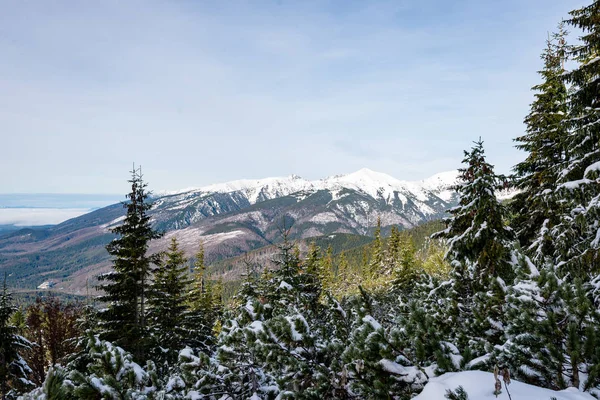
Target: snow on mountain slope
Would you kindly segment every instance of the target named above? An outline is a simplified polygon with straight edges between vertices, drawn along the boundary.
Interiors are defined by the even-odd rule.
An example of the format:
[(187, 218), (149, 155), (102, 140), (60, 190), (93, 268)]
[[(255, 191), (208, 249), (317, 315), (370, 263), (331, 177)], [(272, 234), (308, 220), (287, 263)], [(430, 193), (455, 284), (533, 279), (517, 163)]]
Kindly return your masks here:
[(280, 178), (267, 178), (255, 180), (239, 180), (207, 186), (199, 189), (199, 191), (206, 192), (230, 193), (238, 191), (244, 193), (251, 204), (270, 199), (284, 196), (301, 191), (314, 189), (314, 185), (310, 182), (296, 175)]
[(448, 171), (436, 174), (430, 177), (419, 182), (419, 183), (423, 189), (431, 191), (443, 200), (448, 202), (456, 194), (452, 188), (454, 186), (455, 186), (458, 180), (459, 173), (456, 169), (452, 171)]
[[(245, 209), (266, 201), (294, 197), (297, 203), (307, 204), (325, 198), (321, 196), (312, 197), (311, 201), (305, 200), (318, 193), (330, 196), (331, 211), (338, 210), (336, 215), (344, 214), (345, 219), (353, 219), (360, 224), (359, 219), (370, 221), (378, 215), (396, 214), (410, 226), (434, 218), (439, 218), (455, 203), (456, 195), (447, 183), (452, 181), (457, 172), (443, 173), (423, 181), (402, 181), (385, 174), (365, 168), (349, 174), (333, 176), (318, 180), (310, 181), (294, 175), (287, 177), (278, 177), (253, 180), (247, 179), (216, 184), (186, 191), (172, 192), (154, 197), (153, 221), (159, 229), (167, 230), (184, 228), (205, 219), (231, 213), (238, 213)], [(395, 223), (398, 218), (394, 217), (388, 223)]]
[[(466, 371), (455, 373), (447, 373), (438, 377), (432, 378), (426, 385), (424, 389), (414, 400), (437, 400), (445, 398), (446, 390), (454, 390), (461, 385), (467, 393), (470, 400), (508, 400), (509, 397), (503, 383), (502, 393), (498, 396), (493, 395), (495, 380), (493, 374), (481, 371)], [(534, 386), (513, 380), (508, 387), (512, 399), (525, 400), (549, 400), (553, 398), (560, 400), (593, 400), (594, 398), (590, 394), (581, 392), (574, 388), (567, 389), (562, 391), (555, 391)]]
[(346, 175), (338, 175), (314, 182), (314, 186), (324, 189), (349, 188), (364, 192), (374, 198), (380, 197), (386, 200), (391, 200), (395, 191), (404, 190), (406, 189), (403, 182), (383, 173), (373, 171), (366, 168), (360, 170)]
[[(444, 199), (449, 197), (444, 191), (449, 189), (457, 178), (457, 171), (451, 171), (439, 174), (422, 181), (402, 181), (380, 172), (373, 171), (367, 168), (352, 173), (343, 175), (337, 175), (314, 181), (309, 181), (298, 176), (266, 178), (257, 180), (245, 179), (210, 185), (194, 189), (188, 189), (172, 192), (159, 193), (159, 197), (169, 197), (183, 200), (188, 199), (194, 194), (229, 193), (237, 192), (243, 195), (251, 204), (292, 194), (305, 191), (310, 192), (321, 190), (327, 190), (337, 194), (342, 188), (352, 189), (383, 200), (389, 204), (397, 193), (400, 201), (405, 202), (409, 198), (413, 198), (419, 201), (425, 201), (429, 200), (431, 193), (443, 193)], [(185, 201), (178, 206), (185, 207)]]

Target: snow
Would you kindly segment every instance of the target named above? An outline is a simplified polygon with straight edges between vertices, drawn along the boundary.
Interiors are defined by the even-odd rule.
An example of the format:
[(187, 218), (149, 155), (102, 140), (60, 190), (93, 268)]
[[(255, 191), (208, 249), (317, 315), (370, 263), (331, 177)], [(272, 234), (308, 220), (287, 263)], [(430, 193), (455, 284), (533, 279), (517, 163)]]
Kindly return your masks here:
[(406, 368), (403, 366), (397, 363), (387, 359), (383, 359), (379, 361), (379, 363), (385, 371), (398, 375), (403, 375), (407, 373)]
[(256, 333), (260, 332), (264, 330), (263, 322), (261, 321), (253, 321), (248, 327), (248, 329), (255, 333)]
[(599, 161), (592, 164), (586, 168), (584, 173), (583, 176), (587, 176), (589, 172), (596, 171), (600, 171), (600, 161)]
[(244, 179), (210, 185), (198, 188), (191, 188), (170, 192), (163, 192), (162, 195), (174, 195), (185, 194), (194, 192), (209, 193), (224, 193), (241, 192), (245, 194), (252, 205), (263, 199), (268, 199), (285, 196), (300, 191), (312, 189), (312, 183), (295, 175), (287, 177), (276, 177), (260, 179)]
[[(461, 385), (467, 391), (470, 400), (501, 400), (509, 398), (503, 383), (502, 393), (497, 397), (493, 394), (495, 381), (493, 373), (478, 371), (465, 371), (456, 373), (449, 373), (430, 379), (424, 389), (414, 400), (437, 400), (445, 398), (446, 390), (454, 390)], [(579, 392), (576, 388), (572, 388), (562, 391), (555, 391), (548, 389), (541, 388), (513, 380), (508, 387), (510, 394), (513, 399), (524, 400), (548, 400), (554, 397), (558, 400), (594, 400), (594, 397), (586, 393)]]
[(363, 319), (363, 322), (369, 323), (373, 328), (373, 329), (378, 330), (382, 328), (381, 324), (377, 321), (370, 315), (366, 315)]
[(285, 317), (288, 322), (290, 326), (292, 336), (292, 340), (297, 341), (299, 341), (303, 339), (303, 335), (297, 331), (296, 326), (296, 321), (300, 321), (308, 330), (308, 325), (306, 321), (302, 315), (298, 314), (290, 317), (289, 316)]
[(451, 200), (455, 193), (451, 188), (453, 186), (457, 184), (459, 173), (456, 169), (451, 171), (441, 172), (421, 181), (420, 182), (422, 187), (427, 190), (434, 192), (438, 197), (447, 202)]
[(368, 195), (377, 199), (382, 199), (389, 204), (397, 198), (402, 204), (406, 204), (409, 200), (416, 200), (422, 213), (429, 214), (433, 211), (423, 203), (431, 199), (433, 195), (447, 202), (456, 194), (451, 188), (455, 183), (458, 176), (458, 171), (449, 171), (437, 174), (424, 180), (416, 181), (407, 181), (399, 180), (387, 174), (364, 168), (355, 172), (343, 175), (337, 175), (318, 180), (310, 181), (294, 175), (287, 177), (273, 177), (261, 179), (243, 179), (200, 187), (168, 192), (160, 192), (155, 206), (168, 207), (174, 209), (181, 209), (185, 208), (199, 197), (217, 193), (240, 193), (252, 204), (265, 200), (302, 193), (299, 199), (305, 198), (308, 194), (321, 190), (329, 190), (332, 194), (332, 201), (336, 201), (348, 194), (342, 194), (344, 189), (351, 189)]
[(284, 281), (282, 281), (279, 286), (279, 289), (291, 290), (292, 288), (292, 286), (286, 282)]

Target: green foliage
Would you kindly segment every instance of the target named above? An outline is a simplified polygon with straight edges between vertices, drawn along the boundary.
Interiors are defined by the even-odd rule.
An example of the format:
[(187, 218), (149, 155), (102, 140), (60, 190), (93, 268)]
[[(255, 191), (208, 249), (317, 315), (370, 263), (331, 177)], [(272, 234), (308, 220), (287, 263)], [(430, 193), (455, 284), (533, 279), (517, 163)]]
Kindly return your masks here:
[(463, 387), (461, 386), (460, 386), (453, 391), (452, 391), (448, 389), (444, 397), (450, 400), (468, 400), (469, 398), (467, 393)]
[(564, 122), (568, 112), (567, 103), (567, 88), (563, 79), (564, 67), (568, 48), (565, 39), (567, 33), (562, 22), (557, 33), (547, 40), (547, 46), (541, 57), (545, 65), (539, 73), (543, 81), (531, 89), (536, 92), (530, 113), (525, 119), (527, 130), (526, 134), (515, 139), (517, 148), (528, 153), (526, 159), (515, 166), (516, 186), (520, 191), (510, 204), (514, 217), (512, 223), (519, 228), (517, 232), (521, 245), (528, 249), (531, 245), (530, 253), (536, 260), (543, 254), (552, 254), (554, 250), (549, 232), (559, 222), (560, 206), (555, 195), (561, 169), (566, 161), (568, 153), (566, 140), (568, 136), (567, 127)]
[(4, 279), (2, 291), (0, 295), (0, 396), (3, 399), (14, 399), (21, 392), (27, 389), (31, 389), (33, 385), (27, 378), (31, 371), (29, 367), (22, 357), (23, 352), (27, 350), (31, 347), (31, 343), (18, 334), (18, 328), (11, 324), (11, 317), (15, 313), (16, 309), (12, 303), (12, 299), (6, 285), (6, 279)]
[(152, 357), (160, 368), (174, 364), (178, 356), (178, 350), (184, 347), (188, 333), (185, 326), (186, 320), (189, 314), (188, 288), (191, 282), (187, 273), (187, 261), (184, 256), (184, 252), (180, 249), (177, 241), (174, 236), (168, 249), (164, 255), (164, 259), (154, 272), (154, 279), (148, 291), (148, 314), (147, 318), (151, 340), (151, 351)]
[(110, 341), (126, 349), (134, 352), (137, 360), (144, 360), (149, 343), (148, 325), (146, 320), (148, 287), (151, 274), (151, 264), (158, 261), (156, 256), (147, 256), (149, 241), (161, 237), (151, 226), (148, 212), (152, 206), (148, 199), (149, 195), (146, 189), (147, 184), (143, 182), (141, 171), (134, 169), (131, 173), (131, 191), (127, 196), (129, 201), (123, 204), (127, 211), (123, 224), (113, 228), (112, 232), (119, 236), (106, 247), (108, 252), (113, 258), (113, 271), (100, 276), (99, 281), (104, 282), (99, 287), (104, 293), (99, 300), (107, 303), (108, 307), (99, 314), (102, 331), (102, 338)]
[(223, 311), (223, 303), (222, 299), (223, 288), (221, 283), (210, 280), (207, 274), (204, 258), (204, 249), (201, 243), (196, 254), (194, 262), (194, 274), (191, 288), (188, 299), (190, 312), (186, 319), (185, 325), (188, 331), (187, 339), (187, 343), (190, 347), (204, 351), (208, 351), (214, 344), (214, 334), (213, 330)]

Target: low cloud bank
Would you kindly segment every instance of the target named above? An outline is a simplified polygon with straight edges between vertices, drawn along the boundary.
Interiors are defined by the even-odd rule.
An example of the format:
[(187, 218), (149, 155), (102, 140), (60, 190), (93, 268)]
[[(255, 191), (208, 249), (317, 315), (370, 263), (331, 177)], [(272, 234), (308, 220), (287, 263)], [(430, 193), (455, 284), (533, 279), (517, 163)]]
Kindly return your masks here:
[(78, 216), (82, 215), (91, 211), (89, 208), (65, 208), (61, 209), (57, 208), (0, 208), (0, 225), (31, 226), (57, 224)]

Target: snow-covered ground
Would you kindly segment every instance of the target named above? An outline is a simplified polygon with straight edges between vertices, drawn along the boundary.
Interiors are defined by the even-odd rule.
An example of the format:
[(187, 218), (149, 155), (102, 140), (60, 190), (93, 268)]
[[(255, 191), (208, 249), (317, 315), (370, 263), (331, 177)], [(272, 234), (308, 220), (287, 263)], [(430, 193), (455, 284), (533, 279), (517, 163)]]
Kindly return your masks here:
[[(502, 393), (497, 397), (493, 394), (495, 381), (493, 373), (478, 371), (465, 371), (456, 373), (448, 373), (431, 379), (427, 384), (421, 394), (415, 397), (414, 400), (441, 400), (445, 399), (446, 389), (454, 390), (461, 385), (468, 394), (470, 400), (508, 400), (509, 397), (504, 388), (504, 382)], [(508, 389), (513, 400), (548, 400), (555, 398), (558, 400), (596, 400), (590, 395), (579, 391), (573, 388), (558, 392), (547, 389), (537, 387), (513, 380)]]

